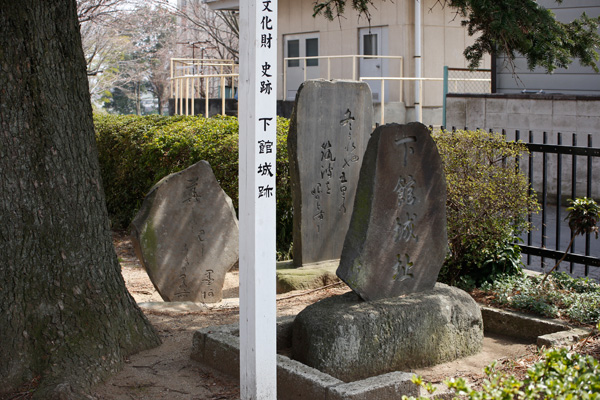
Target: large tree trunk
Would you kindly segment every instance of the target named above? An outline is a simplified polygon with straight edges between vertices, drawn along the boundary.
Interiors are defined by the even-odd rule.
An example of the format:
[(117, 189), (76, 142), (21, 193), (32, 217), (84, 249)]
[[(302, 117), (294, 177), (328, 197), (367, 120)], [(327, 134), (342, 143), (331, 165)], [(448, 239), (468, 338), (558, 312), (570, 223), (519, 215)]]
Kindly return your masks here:
[(103, 190), (101, 185), (85, 62), (80, 39), (75, 0), (0, 0), (0, 358), (0, 392), (7, 392), (38, 375), (42, 378), (37, 397), (51, 399), (63, 392), (67, 398), (76, 398), (92, 384), (119, 369), (124, 356), (159, 344), (160, 340), (126, 289), (111, 241)]

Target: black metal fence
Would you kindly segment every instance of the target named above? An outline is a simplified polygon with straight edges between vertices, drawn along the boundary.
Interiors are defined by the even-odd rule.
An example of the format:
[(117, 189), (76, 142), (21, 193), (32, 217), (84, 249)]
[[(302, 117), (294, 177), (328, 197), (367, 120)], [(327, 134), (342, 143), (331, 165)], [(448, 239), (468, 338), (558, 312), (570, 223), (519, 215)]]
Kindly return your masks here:
[[(565, 220), (567, 215), (566, 200), (584, 196), (591, 198), (597, 193), (600, 180), (600, 170), (596, 171), (596, 180), (594, 180), (594, 160), (600, 160), (600, 148), (593, 147), (593, 138), (591, 134), (584, 135), (571, 134), (571, 145), (563, 145), (563, 134), (556, 133), (556, 144), (548, 144), (548, 132), (542, 132), (542, 143), (534, 143), (533, 132), (529, 131), (525, 141), (530, 153), (527, 157), (527, 174), (534, 187), (541, 181), (541, 188), (537, 185), (537, 189), (542, 210), (538, 216), (530, 215), (530, 220), (538, 230), (527, 234), (521, 247), (526, 259), (527, 266), (543, 270), (550, 268), (563, 256), (573, 233)], [(598, 280), (600, 276), (600, 272), (597, 268), (590, 274), (591, 267), (600, 267), (600, 240), (592, 245), (591, 236), (588, 234), (576, 239), (564, 260), (565, 265), (558, 268), (567, 269), (570, 274), (577, 276), (590, 276)], [(523, 140), (519, 131), (515, 131), (515, 140)], [(585, 147), (577, 144), (582, 135), (585, 142)], [(534, 164), (535, 158), (542, 156), (537, 168)], [(552, 265), (547, 264), (547, 259), (552, 260)], [(540, 260), (536, 263), (535, 256)]]
[[(522, 140), (526, 144), (530, 154), (519, 160), (518, 166), (529, 178), (531, 185), (536, 192), (541, 206), (541, 212), (528, 216), (535, 229), (523, 236), (521, 246), (524, 262), (527, 268), (536, 271), (548, 271), (563, 256), (573, 233), (570, 229), (566, 220), (568, 204), (567, 200), (582, 197), (595, 198), (597, 202), (600, 197), (600, 147), (593, 147), (593, 134), (578, 134), (564, 135), (560, 133), (552, 134), (555, 144), (549, 144), (549, 134), (545, 132), (535, 132), (529, 131), (522, 134), (518, 129), (511, 133), (503, 129), (502, 134), (509, 140)], [(577, 277), (589, 277), (600, 282), (600, 239), (596, 240), (591, 234), (575, 238), (573, 245), (558, 269)], [(542, 143), (535, 143), (534, 136), (539, 138)], [(570, 138), (570, 144), (562, 143)]]

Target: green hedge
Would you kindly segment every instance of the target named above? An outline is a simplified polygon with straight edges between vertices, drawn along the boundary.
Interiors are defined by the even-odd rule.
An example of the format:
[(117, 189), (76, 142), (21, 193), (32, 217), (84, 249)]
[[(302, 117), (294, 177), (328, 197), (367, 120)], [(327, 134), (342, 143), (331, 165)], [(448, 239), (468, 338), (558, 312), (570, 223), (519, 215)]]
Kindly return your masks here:
[[(433, 133), (444, 163), (448, 189), (447, 211), (449, 244), (452, 252), (439, 276), (453, 285), (467, 278), (479, 284), (519, 263), (518, 248), (511, 243), (513, 236), (528, 228), (525, 214), (536, 209), (535, 197), (527, 192), (529, 186), (526, 178), (517, 172), (511, 162), (525, 151), (524, 145), (505, 142), (503, 136), (479, 131), (444, 132)], [(200, 116), (130, 116), (94, 115), (101, 169), (109, 214), (114, 229), (124, 229), (129, 225), (149, 189), (166, 175), (182, 170), (201, 160), (209, 161), (222, 188), (231, 198), (237, 211), (238, 191), (238, 118), (219, 116), (207, 119)], [(291, 256), (293, 217), (287, 148), (288, 119), (278, 118), (277, 130), (277, 247), (279, 260)]]
[[(96, 114), (94, 118), (101, 171), (109, 215), (113, 228), (122, 229), (127, 228), (150, 188), (166, 175), (180, 171), (201, 160), (209, 162), (221, 187), (231, 198), (237, 211), (238, 206), (238, 120), (234, 117), (215, 117), (207, 119), (200, 116), (179, 116), (167, 117), (154, 115), (145, 117), (104, 115)], [(287, 136), (289, 121), (283, 118), (277, 118), (277, 247), (280, 258), (287, 256), (290, 250), (292, 235), (292, 207), (287, 148)]]
[(520, 248), (514, 244), (514, 237), (530, 229), (530, 224), (527, 219), (528, 212), (536, 212), (539, 208), (534, 192), (528, 193), (530, 186), (527, 177), (516, 168), (516, 161), (528, 152), (525, 144), (518, 142), (507, 142), (502, 134), (482, 131), (458, 131), (454, 132), (438, 130), (432, 133), (442, 159), (447, 183), (447, 205), (448, 239), (451, 252), (440, 274), (440, 280), (446, 283), (466, 287), (477, 286), (503, 273), (517, 273), (520, 268)]

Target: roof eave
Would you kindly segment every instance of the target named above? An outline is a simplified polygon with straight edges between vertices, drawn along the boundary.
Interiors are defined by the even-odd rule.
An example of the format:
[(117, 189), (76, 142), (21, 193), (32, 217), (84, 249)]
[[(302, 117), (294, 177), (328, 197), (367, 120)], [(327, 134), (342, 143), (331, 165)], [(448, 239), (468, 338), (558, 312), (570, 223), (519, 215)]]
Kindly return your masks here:
[(203, 0), (204, 3), (211, 9), (216, 11), (221, 10), (230, 10), (235, 11), (239, 10), (239, 0)]

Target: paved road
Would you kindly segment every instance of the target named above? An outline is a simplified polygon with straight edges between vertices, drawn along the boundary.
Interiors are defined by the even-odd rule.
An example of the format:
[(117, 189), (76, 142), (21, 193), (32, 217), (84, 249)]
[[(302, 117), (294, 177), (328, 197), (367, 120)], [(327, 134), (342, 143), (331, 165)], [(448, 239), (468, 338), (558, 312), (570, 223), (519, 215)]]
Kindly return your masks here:
[[(557, 211), (556, 206), (548, 206), (546, 213), (546, 229), (545, 236), (546, 238), (545, 247), (549, 249), (557, 249), (556, 231)], [(561, 207), (560, 214), (560, 225), (561, 229), (560, 236), (560, 243), (558, 250), (564, 251), (570, 240), (570, 231), (567, 221), (564, 220), (568, 213), (565, 207)], [(523, 261), (529, 270), (542, 271), (551, 269), (555, 264), (555, 260), (546, 258), (543, 267), (541, 257), (531, 256), (531, 260), (529, 266), (527, 263), (527, 256), (523, 255)], [(542, 242), (542, 212), (533, 216), (532, 221), (535, 228), (532, 232), (532, 246), (541, 246)], [(600, 239), (596, 239), (592, 234), (589, 239), (590, 244), (589, 255), (600, 259)], [(574, 246), (574, 252), (578, 254), (585, 254), (586, 244), (585, 246), (586, 239), (582, 236), (578, 236), (575, 241)], [(589, 266), (589, 277), (600, 283), (600, 267)], [(581, 277), (585, 275), (585, 270), (583, 265), (579, 264), (573, 264), (573, 271), (572, 275), (576, 277)], [(567, 262), (562, 262), (559, 269), (563, 271), (569, 272), (571, 265)], [(527, 237), (523, 235), (524, 244), (527, 244)]]

